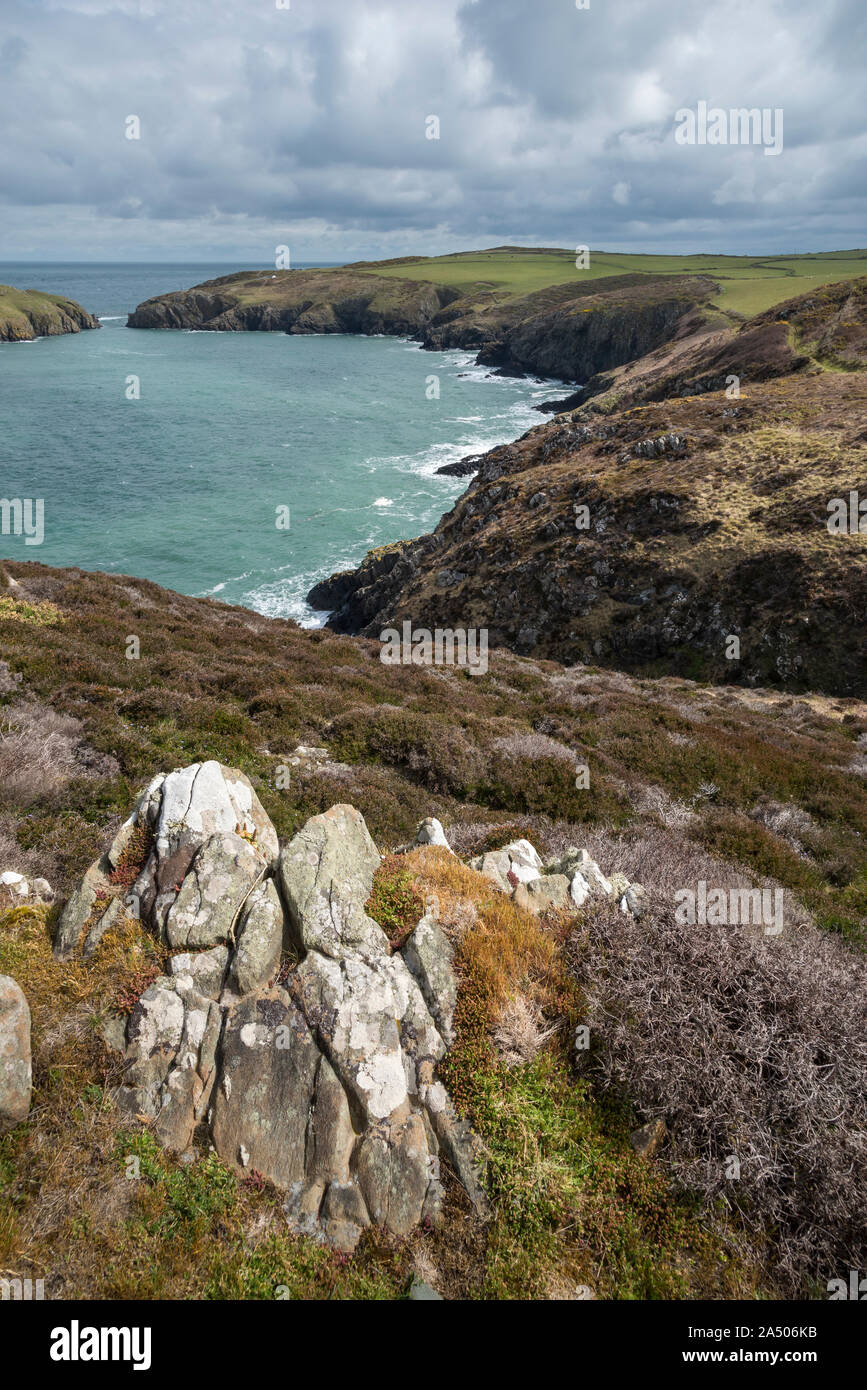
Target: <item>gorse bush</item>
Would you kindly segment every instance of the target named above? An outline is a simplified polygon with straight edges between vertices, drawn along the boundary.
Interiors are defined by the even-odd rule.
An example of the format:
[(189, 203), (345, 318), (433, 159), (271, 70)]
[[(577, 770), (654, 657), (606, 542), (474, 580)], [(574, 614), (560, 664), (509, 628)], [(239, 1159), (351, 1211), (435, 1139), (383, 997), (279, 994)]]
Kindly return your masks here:
[(621, 1086), (647, 1115), (665, 1115), (672, 1137), (666, 1157), (675, 1178), (710, 1204), (722, 1202), (739, 1213), (760, 1246), (770, 1238), (774, 1249), (772, 1277), (793, 1295), (807, 1292), (867, 1261), (867, 1185), (863, 1180), (867, 1135), (867, 963), (838, 940), (803, 925), (786, 928), (780, 937), (766, 937), (743, 928), (681, 925), (668, 909), (638, 922), (615, 909), (593, 913), (571, 943), (574, 970), (582, 986), (592, 1041), (587, 1065), (608, 1086)]

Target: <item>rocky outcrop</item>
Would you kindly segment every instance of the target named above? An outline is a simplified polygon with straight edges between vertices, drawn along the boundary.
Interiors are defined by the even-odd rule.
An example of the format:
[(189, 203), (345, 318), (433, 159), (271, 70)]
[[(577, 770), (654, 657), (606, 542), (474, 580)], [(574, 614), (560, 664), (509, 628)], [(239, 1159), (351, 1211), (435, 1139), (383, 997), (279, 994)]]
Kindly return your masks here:
[(53, 890), (47, 880), (41, 877), (29, 879), (23, 874), (13, 870), (5, 870), (0, 875), (0, 909), (37, 903), (51, 902), (54, 895)]
[(470, 867), (486, 876), (501, 891), (511, 895), (517, 907), (538, 915), (550, 910), (572, 912), (583, 907), (591, 898), (605, 898), (617, 903), (622, 911), (638, 918), (645, 914), (648, 902), (646, 891), (641, 884), (631, 883), (622, 873), (606, 877), (586, 849), (570, 846), (563, 855), (545, 864), (530, 842), (521, 838), (497, 850), (477, 856), (469, 861)]
[(99, 328), (99, 321), (74, 301), (62, 296), (51, 295), (32, 290), (21, 291), (6, 285), (0, 285), (0, 342), (24, 341)]
[(378, 275), (373, 263), (368, 270), (350, 266), (330, 270), (242, 272), (143, 302), (127, 319), (130, 328), (280, 331), (290, 333), (377, 333), (416, 337), (426, 349), (468, 349), (478, 353), (477, 360), (507, 374), (534, 373), (578, 383), (655, 348), (675, 333), (678, 323), (715, 293), (716, 283), (703, 277), (628, 275), (599, 280), (570, 279), (565, 283), (523, 295), (500, 293), (490, 287), (438, 284), (431, 281)]
[(423, 1219), (438, 1220), (443, 1198), (439, 1156), (445, 1156), (481, 1212), (485, 1209), (476, 1140), (460, 1121), (434, 1071), (452, 1037), (456, 989), (450, 945), (431, 910), (417, 926), (403, 954), (392, 951), (384, 931), (364, 912), (380, 857), (358, 810), (341, 804), (311, 819), (281, 851), (273, 828), (246, 777), (232, 769), (206, 762), (153, 779), (111, 847), (72, 896), (58, 927), (58, 954), (67, 958), (81, 947), (84, 955), (104, 914), (99, 896), (141, 831), (149, 832), (147, 859), (122, 906), (177, 952), (131, 1010), (124, 1038), (124, 1078), (116, 1097), (123, 1112), (145, 1118), (163, 1144), (184, 1153), (201, 1128), (222, 1158), (241, 1175), (257, 1175), (286, 1190), (286, 1217), (294, 1229), (350, 1251), (371, 1222), (404, 1236)]
[[(147, 922), (171, 947), (205, 947), (230, 939), (246, 899), (278, 857), (278, 838), (248, 779), (240, 771), (209, 761), (156, 777), (145, 790), (130, 818), (122, 825), (108, 851), (90, 867), (62, 910), (55, 937), (54, 952), (59, 959), (69, 959), (81, 946), (86, 957), (92, 954), (105, 930), (124, 913)], [(145, 857), (133, 886), (124, 892), (117, 869), (137, 843)]]
[(590, 406), (533, 429), (513, 444), (490, 450), (468, 488), (431, 534), (378, 549), (356, 568), (319, 583), (309, 596), (333, 630), (374, 638), (407, 622), (426, 630), (486, 629), (489, 647), (503, 646), (532, 658), (608, 666), (649, 676), (673, 675), (718, 682), (863, 696), (866, 689), (860, 614), (867, 609), (867, 555), (855, 532), (828, 532), (829, 502), (867, 493), (863, 442), (867, 431), (862, 372), (809, 369), (755, 384), (744, 374), (737, 397), (718, 390), (593, 415)]
[(150, 329), (190, 329), (216, 331), (271, 331), (295, 334), (329, 333), (417, 335), (458, 293), (451, 288), (423, 281), (381, 277), (344, 267), (333, 270), (245, 272), (216, 279), (190, 289), (159, 296), (140, 304), (128, 318), (128, 327)]
[(32, 1087), (31, 1032), (30, 1010), (23, 992), (14, 979), (0, 974), (0, 1134), (25, 1120), (29, 1113)]

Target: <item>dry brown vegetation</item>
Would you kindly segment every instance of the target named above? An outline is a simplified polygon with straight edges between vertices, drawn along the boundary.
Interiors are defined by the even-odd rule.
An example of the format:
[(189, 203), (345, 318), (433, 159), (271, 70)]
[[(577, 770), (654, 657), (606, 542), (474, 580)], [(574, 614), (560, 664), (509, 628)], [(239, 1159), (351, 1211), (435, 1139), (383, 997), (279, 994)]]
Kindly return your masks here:
[[(632, 677), (585, 666), (566, 668), (494, 650), (485, 676), (384, 666), (376, 643), (317, 632), (119, 577), (9, 564), (30, 603), (53, 602), (64, 619), (48, 628), (0, 617), (0, 712), (21, 752), (0, 766), (2, 866), (43, 873), (63, 891), (101, 849), (152, 773), (210, 756), (244, 768), (285, 839), (310, 815), (340, 799), (360, 807), (382, 851), (407, 842), (423, 815), (439, 815), (456, 850), (467, 856), (525, 833), (547, 856), (584, 844), (605, 869), (644, 882), (662, 924), (675, 888), (702, 878), (721, 886), (783, 885), (787, 919), (814, 942), (811, 920), (849, 940), (837, 956), (837, 989), (851, 985), (852, 1001), (824, 1031), (834, 1050), (851, 1039), (858, 979), (853, 950), (865, 931), (867, 783), (851, 771), (863, 753), (867, 709), (857, 701)], [(457, 1040), (444, 1077), (485, 1140), (495, 1216), (488, 1230), (468, 1219), (466, 1200), (452, 1184), (447, 1228), (395, 1244), (374, 1237), (348, 1266), (290, 1239), (282, 1230), (279, 1193), (238, 1189), (219, 1167), (180, 1166), (160, 1153), (145, 1129), (120, 1132), (104, 1091), (112, 1066), (96, 1021), (115, 1012), (157, 965), (135, 927), (89, 966), (53, 963), (44, 910), (0, 919), (0, 969), (20, 979), (33, 1005), (37, 1087), (34, 1119), (1, 1142), (0, 1265), (37, 1276), (56, 1268), (59, 1288), (97, 1296), (272, 1297), (275, 1283), (292, 1283), (301, 1296), (401, 1296), (414, 1262), (454, 1296), (567, 1297), (582, 1282), (607, 1297), (753, 1296), (803, 1281), (805, 1250), (788, 1232), (798, 1203), (777, 1205), (779, 1238), (761, 1223), (762, 1192), (777, 1194), (790, 1150), (776, 1150), (766, 1187), (721, 1210), (707, 1186), (679, 1193), (667, 1176), (724, 1143), (705, 1104), (692, 1117), (680, 1097), (693, 1078), (687, 1066), (669, 1098), (654, 1067), (638, 1065), (655, 1024), (636, 985), (629, 1041), (613, 1050), (629, 1068), (629, 1095), (575, 1072), (571, 1032), (593, 1000), (617, 1013), (611, 980), (629, 987), (642, 938), (624, 917), (609, 945), (605, 917), (539, 919), (518, 911), (486, 881), (443, 851), (427, 850), (388, 860), (372, 909), (391, 916), (398, 942), (429, 894), (436, 894), (461, 976)], [(672, 946), (679, 1004), (669, 1021), (676, 1034), (711, 1000), (726, 957), (705, 959), (691, 976), (691, 945)], [(805, 976), (798, 951), (780, 976), (755, 971), (761, 987), (745, 995), (744, 1029)], [(628, 1133), (647, 1113), (670, 1113), (673, 1135), (663, 1161), (652, 1165), (631, 1153)], [(814, 1128), (792, 1101), (786, 1113), (813, 1175), (841, 1176), (846, 1146), (834, 1148), (824, 1170)], [(732, 1107), (760, 1141), (767, 1136), (766, 1088), (733, 1078)], [(289, 788), (279, 791), (275, 772), (299, 743), (327, 746), (334, 763), (294, 768)], [(39, 750), (45, 736), (58, 739), (57, 780), (40, 783)], [(799, 1049), (781, 1054), (781, 1032), (768, 1056), (792, 1086)], [(141, 1158), (146, 1181), (130, 1195), (122, 1166), (130, 1153)], [(589, 791), (576, 790), (571, 751), (592, 770)], [(141, 636), (141, 661), (124, 657), (129, 632)], [(593, 941), (594, 972), (588, 978), (580, 941)], [(837, 1085), (850, 1097), (855, 1051)], [(841, 1213), (831, 1200), (820, 1210), (829, 1230)], [(717, 1066), (728, 1076), (735, 1053), (722, 1050)], [(608, 950), (623, 972), (603, 970)]]

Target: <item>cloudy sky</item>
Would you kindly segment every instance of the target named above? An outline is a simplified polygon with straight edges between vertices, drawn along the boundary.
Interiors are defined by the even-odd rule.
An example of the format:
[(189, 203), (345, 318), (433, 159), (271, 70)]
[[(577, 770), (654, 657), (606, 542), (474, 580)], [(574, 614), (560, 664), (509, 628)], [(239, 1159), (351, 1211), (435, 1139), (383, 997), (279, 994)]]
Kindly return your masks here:
[[(866, 0), (591, 0), (584, 10), (570, 0), (1, 0), (0, 16), (0, 259), (272, 260), (276, 244), (289, 244), (294, 261), (425, 254), (505, 243), (665, 251), (771, 252), (844, 248), (867, 245), (867, 113), (863, 99), (867, 22)], [(777, 158), (749, 145), (678, 145), (676, 112), (703, 102), (720, 107), (783, 108), (784, 149)]]

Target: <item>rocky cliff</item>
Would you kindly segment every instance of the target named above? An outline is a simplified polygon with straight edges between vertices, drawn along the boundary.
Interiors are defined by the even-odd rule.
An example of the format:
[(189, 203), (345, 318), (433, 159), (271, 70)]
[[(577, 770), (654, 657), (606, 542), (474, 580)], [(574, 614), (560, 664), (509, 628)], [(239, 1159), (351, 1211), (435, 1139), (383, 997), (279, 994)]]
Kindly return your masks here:
[(407, 620), (425, 628), (465, 626), (488, 628), (490, 642), (564, 662), (595, 660), (632, 670), (862, 695), (867, 688), (861, 619), (867, 605), (867, 550), (858, 527), (828, 532), (831, 499), (867, 494), (867, 376), (863, 370), (867, 297), (863, 279), (802, 297), (735, 330), (698, 329), (610, 375), (589, 382), (584, 405), (483, 456), (472, 484), (431, 535), (372, 551), (360, 566), (316, 586), (309, 597), (336, 630), (377, 636), (383, 628)]
[(0, 284), (0, 341), (23, 341), (99, 328), (99, 321), (74, 301), (62, 296), (51, 295), (32, 290), (22, 291)]
[(683, 319), (701, 322), (697, 309), (706, 303), (716, 288), (714, 281), (700, 277), (632, 275), (573, 282), (521, 295), (507, 295), (494, 289), (445, 285), (421, 280), (379, 276), (372, 272), (345, 267), (333, 270), (245, 272), (145, 301), (128, 318), (130, 328), (284, 331), (290, 333), (380, 333), (414, 337), (430, 349), (460, 348), (477, 351), (479, 362), (513, 373), (536, 373), (576, 383), (651, 350), (675, 335)]

